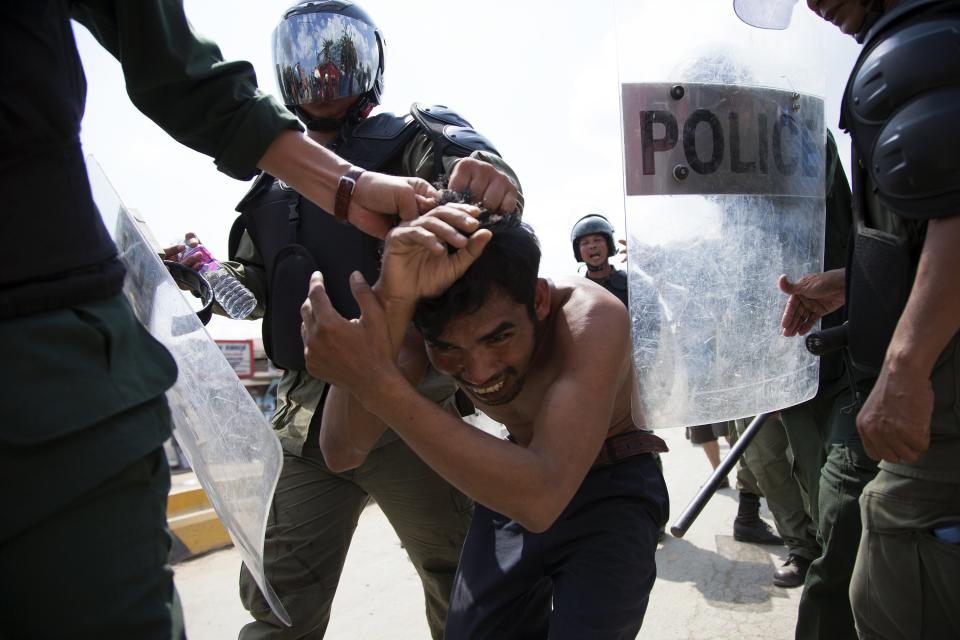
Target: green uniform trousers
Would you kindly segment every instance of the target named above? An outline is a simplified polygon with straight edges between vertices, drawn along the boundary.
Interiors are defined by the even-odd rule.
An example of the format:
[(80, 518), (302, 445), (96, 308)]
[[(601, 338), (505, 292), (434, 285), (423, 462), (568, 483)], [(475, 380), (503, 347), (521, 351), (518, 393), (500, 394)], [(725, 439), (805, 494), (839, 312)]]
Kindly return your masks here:
[(960, 521), (960, 484), (908, 478), (883, 469), (866, 488), (860, 500), (864, 528), (850, 590), (850, 594), (860, 638), (864, 640), (937, 640), (960, 637), (960, 545), (950, 544), (934, 537), (931, 528)]
[(938, 360), (930, 379), (934, 395), (934, 406), (930, 421), (931, 438), (929, 447), (916, 462), (896, 464), (882, 462), (877, 476), (865, 489), (860, 500), (863, 523), (863, 533), (850, 587), (850, 597), (860, 638), (886, 640), (960, 638), (960, 546), (937, 538), (931, 530), (960, 522), (960, 336), (955, 336)]
[[(789, 457), (789, 447), (784, 427), (778, 417), (774, 416), (769, 418), (744, 452), (737, 470), (737, 489), (764, 496), (774, 518), (777, 529), (792, 554), (810, 560), (819, 555), (819, 546), (816, 539), (816, 530), (806, 511), (799, 487), (791, 472), (791, 463)], [(735, 420), (735, 429), (731, 429), (731, 443), (735, 442), (749, 424), (749, 420)]]
[(166, 505), (170, 482), (169, 469), (162, 447), (133, 463), (92, 490), (81, 495), (15, 537), (0, 543), (0, 618), (3, 622), (0, 635), (4, 640), (100, 640), (108, 638), (134, 638), (148, 640), (166, 640), (184, 638), (182, 618), (174, 590), (173, 573), (167, 562), (171, 540), (166, 528)]
[(268, 578), (292, 618), (293, 626), (287, 629), (273, 615), (249, 572), (242, 567), (240, 578), (241, 600), (256, 620), (241, 629), (240, 639), (318, 639), (324, 636), (337, 586), (360, 514), (371, 498), (376, 501), (394, 528), (421, 579), (424, 590), (427, 619), (434, 640), (441, 639), (460, 552), (472, 516), (472, 502), (436, 474), (399, 438), (372, 451), (363, 465), (347, 473), (335, 474), (326, 467), (319, 448), (305, 448), (301, 456), (285, 453), (283, 467), (268, 520), (264, 552)]
[[(796, 640), (853, 640), (857, 638), (848, 594), (850, 581), (861, 533), (860, 510), (858, 500), (866, 484), (877, 474), (877, 463), (866, 455), (855, 426), (857, 407), (849, 390), (841, 381), (829, 391), (804, 404), (782, 412), (782, 417), (792, 444), (798, 442), (795, 468), (801, 485), (808, 485), (811, 512), (816, 514), (817, 534), (822, 551), (809, 568), (800, 602), (796, 632)], [(861, 399), (869, 393), (873, 380), (858, 382)]]
[(780, 415), (793, 456), (792, 472), (799, 486), (808, 515), (815, 524), (819, 522), (819, 490), (821, 471), (826, 461), (830, 440), (829, 427), (833, 398), (818, 395), (812, 399), (790, 408), (781, 410)]
[(170, 539), (165, 518), (169, 473), (162, 445), (171, 433), (171, 417), (163, 392), (176, 380), (176, 367), (168, 352), (139, 324), (123, 295), (0, 321), (0, 386), (9, 391), (0, 409), (0, 503), (5, 511), (0, 518), (0, 639), (89, 638), (137, 638), (164, 640), (182, 637), (171, 571), (167, 561)]

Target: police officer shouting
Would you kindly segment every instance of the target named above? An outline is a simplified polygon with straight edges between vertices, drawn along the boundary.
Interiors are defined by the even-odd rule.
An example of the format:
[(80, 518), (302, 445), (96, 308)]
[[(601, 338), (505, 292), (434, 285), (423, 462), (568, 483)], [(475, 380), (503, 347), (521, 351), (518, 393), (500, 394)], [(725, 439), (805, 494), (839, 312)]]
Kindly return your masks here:
[(614, 242), (614, 230), (607, 218), (599, 214), (589, 214), (577, 221), (571, 232), (571, 239), (575, 259), (585, 264), (587, 269), (586, 276), (618, 297), (624, 305), (628, 305), (628, 297), (627, 274), (611, 266), (608, 259), (617, 253)]
[[(854, 248), (846, 269), (806, 276), (795, 283), (781, 277), (780, 287), (790, 295), (782, 322), (785, 335), (806, 334), (823, 314), (844, 305), (847, 317), (847, 351), (854, 368), (879, 374), (857, 417), (857, 426), (869, 455), (882, 461), (876, 478), (865, 487), (861, 500), (863, 532), (849, 593), (860, 638), (939, 638), (960, 636), (960, 591), (955, 580), (960, 571), (960, 325), (960, 162), (956, 150), (960, 132), (960, 3), (942, 0), (808, 0), (809, 8), (865, 45), (845, 89), (840, 125), (851, 134), (853, 146)], [(746, 3), (735, 2), (739, 14)]]

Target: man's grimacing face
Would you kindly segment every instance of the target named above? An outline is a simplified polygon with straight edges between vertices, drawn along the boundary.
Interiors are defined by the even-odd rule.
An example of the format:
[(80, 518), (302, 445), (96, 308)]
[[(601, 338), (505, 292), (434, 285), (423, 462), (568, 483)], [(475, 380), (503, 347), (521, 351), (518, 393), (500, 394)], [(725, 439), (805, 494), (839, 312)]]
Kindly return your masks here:
[(606, 264), (609, 257), (609, 250), (606, 237), (601, 234), (589, 234), (582, 237), (578, 240), (578, 247), (581, 259), (586, 263), (588, 267), (601, 267)]
[(427, 341), (428, 357), (436, 369), (453, 377), (461, 388), (478, 403), (490, 406), (507, 404), (518, 396), (522, 388), (537, 346), (538, 326), (549, 313), (549, 290), (546, 281), (538, 279), (535, 305), (536, 321), (530, 315), (526, 306), (517, 302), (502, 290), (493, 290), (476, 313), (452, 318), (438, 337)]

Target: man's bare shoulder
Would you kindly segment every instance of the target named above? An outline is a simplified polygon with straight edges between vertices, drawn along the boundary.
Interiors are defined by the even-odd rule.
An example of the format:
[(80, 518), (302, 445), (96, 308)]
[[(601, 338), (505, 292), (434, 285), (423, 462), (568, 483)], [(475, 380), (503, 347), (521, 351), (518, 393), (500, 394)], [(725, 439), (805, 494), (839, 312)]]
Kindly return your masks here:
[(584, 341), (590, 343), (597, 341), (619, 345), (629, 343), (630, 324), (627, 309), (617, 298), (602, 287), (581, 276), (563, 276), (553, 279), (554, 291), (558, 301), (557, 320), (568, 329), (571, 337), (577, 343)]

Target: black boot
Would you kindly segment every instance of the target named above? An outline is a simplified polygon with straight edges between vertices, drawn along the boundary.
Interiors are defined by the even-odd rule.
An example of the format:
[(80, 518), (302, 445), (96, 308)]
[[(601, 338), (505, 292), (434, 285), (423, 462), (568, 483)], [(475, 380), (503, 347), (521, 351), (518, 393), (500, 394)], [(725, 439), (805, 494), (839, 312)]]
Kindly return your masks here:
[(773, 582), (775, 586), (786, 588), (793, 588), (803, 586), (805, 579), (811, 560), (791, 554), (781, 568), (775, 570)]
[(757, 544), (782, 545), (783, 541), (759, 515), (759, 496), (748, 492), (741, 491), (739, 495), (739, 505), (738, 514), (734, 522), (734, 539), (738, 541)]

